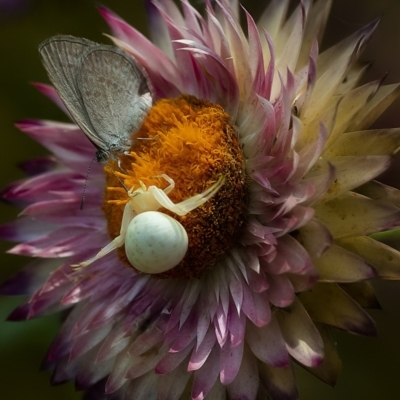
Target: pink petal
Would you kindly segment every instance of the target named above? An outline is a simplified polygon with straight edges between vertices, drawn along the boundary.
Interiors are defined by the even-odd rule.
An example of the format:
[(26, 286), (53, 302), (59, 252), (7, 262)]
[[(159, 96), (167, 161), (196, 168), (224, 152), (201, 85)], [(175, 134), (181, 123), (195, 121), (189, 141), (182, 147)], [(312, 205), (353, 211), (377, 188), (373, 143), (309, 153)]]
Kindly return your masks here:
[(216, 382), (220, 371), (219, 350), (215, 346), (210, 355), (205, 363), (202, 368), (194, 372), (194, 377), (191, 394), (193, 400), (203, 400), (207, 395), (210, 391)]
[(270, 323), (262, 327), (257, 327), (250, 323), (247, 324), (246, 329), (246, 340), (251, 350), (256, 357), (264, 363), (266, 363), (274, 367), (281, 368), (290, 365), (290, 358), (279, 326), (275, 317), (273, 317), (270, 322)]
[(257, 363), (254, 356), (248, 351), (244, 351), (243, 357), (238, 375), (236, 377), (227, 387), (230, 399), (233, 400), (255, 400), (257, 396), (259, 383), (259, 377)]
[(232, 344), (229, 338), (225, 343), (220, 352), (220, 380), (222, 384), (227, 385), (231, 383), (234, 380), (238, 373), (241, 365), (243, 353), (244, 343), (242, 342), (233, 348)]

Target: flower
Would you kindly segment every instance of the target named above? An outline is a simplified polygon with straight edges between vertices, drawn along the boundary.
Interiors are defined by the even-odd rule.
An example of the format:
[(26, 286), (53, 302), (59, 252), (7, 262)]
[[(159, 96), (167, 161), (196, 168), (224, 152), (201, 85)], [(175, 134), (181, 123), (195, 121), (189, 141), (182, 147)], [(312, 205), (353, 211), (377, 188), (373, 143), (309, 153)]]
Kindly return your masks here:
[[(25, 208), (17, 222), (1, 227), (4, 237), (20, 242), (11, 252), (37, 258), (1, 288), (4, 294), (28, 294), (30, 299), (11, 314), (10, 319), (24, 319), (66, 309), (67, 318), (45, 361), (54, 371), (54, 383), (72, 379), (93, 398), (160, 399), (213, 399), (298, 398), (292, 367), (293, 359), (325, 382), (335, 384), (342, 364), (330, 335), (331, 327), (369, 336), (377, 334), (374, 322), (364, 309), (377, 306), (370, 278), (399, 279), (400, 254), (368, 235), (400, 226), (399, 191), (372, 180), (387, 169), (400, 144), (400, 129), (365, 130), (398, 95), (398, 85), (383, 85), (382, 81), (356, 86), (366, 68), (356, 60), (377, 25), (376, 21), (319, 55), (318, 47), (329, 7), (326, 2), (303, 1), (286, 21), (286, 2), (274, 0), (257, 23), (246, 12), (247, 30), (241, 30), (237, 1), (207, 2), (204, 18), (185, 0), (181, 1), (182, 13), (171, 0), (150, 0), (146, 3), (155, 45), (103, 6), (99, 10), (112, 29), (112, 41), (142, 66), (153, 89), (153, 104), (127, 154), (120, 154), (105, 167), (94, 163), (85, 194), (84, 210), (79, 210), (85, 171), (95, 149), (76, 125), (42, 121), (22, 121), (17, 126), (48, 148), (55, 156), (25, 164), (32, 176), (9, 187), (3, 197)], [(174, 267), (154, 273), (132, 261), (128, 230), (135, 219), (149, 211), (171, 217), (188, 236), (188, 250)], [(63, 107), (55, 90), (42, 84), (38, 88)], [(157, 267), (172, 253), (167, 245), (158, 261), (149, 264)], [(158, 230), (146, 228), (137, 240)], [(154, 239), (138, 248), (147, 251)]]

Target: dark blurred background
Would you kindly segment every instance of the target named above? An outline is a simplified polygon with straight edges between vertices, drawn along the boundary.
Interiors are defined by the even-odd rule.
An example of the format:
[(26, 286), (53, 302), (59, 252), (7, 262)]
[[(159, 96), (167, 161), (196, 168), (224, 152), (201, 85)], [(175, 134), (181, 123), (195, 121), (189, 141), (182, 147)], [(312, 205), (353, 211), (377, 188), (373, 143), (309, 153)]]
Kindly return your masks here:
[[(108, 33), (108, 28), (96, 10), (96, 3), (92, 0), (0, 0), (0, 122), (2, 141), (0, 148), (0, 188), (24, 176), (16, 165), (24, 160), (46, 154), (45, 150), (13, 127), (13, 121), (26, 118), (66, 120), (61, 111), (31, 86), (29, 82), (48, 82), (46, 74), (40, 63), (37, 51), (38, 43), (55, 34), (69, 34), (101, 42), (109, 42), (101, 33)], [(383, 311), (370, 312), (377, 322), (379, 333), (379, 339), (363, 338), (341, 332), (334, 333), (344, 366), (342, 375), (335, 389), (328, 387), (300, 369), (296, 368), (301, 398), (309, 400), (371, 400), (399, 398), (400, 324), (400, 282), (377, 282), (375, 286)], [(5, 322), (7, 315), (21, 302), (22, 298), (4, 298), (0, 299), (0, 399), (14, 400), (47, 399), (72, 400), (81, 398), (80, 393), (75, 393), (73, 383), (52, 387), (49, 383), (50, 373), (39, 371), (39, 366), (47, 348), (59, 329), (59, 319), (57, 315), (21, 323)], [(377, 31), (362, 57), (363, 61), (375, 61), (364, 81), (376, 80), (389, 72), (386, 83), (400, 82), (400, 1), (393, 0), (334, 0), (331, 14), (322, 48), (326, 48), (363, 26), (378, 16), (382, 18)], [(141, 31), (147, 33), (143, 2), (139, 0), (103, 0), (102, 4), (108, 6)], [(11, 245), (7, 243), (1, 243), (0, 281), (4, 280), (25, 264), (26, 258), (3, 254)], [(399, 100), (375, 123), (375, 127), (400, 127)], [(17, 216), (18, 210), (6, 204), (0, 203), (0, 222), (10, 221)], [(400, 188), (399, 161), (381, 179)], [(243, 4), (255, 17), (262, 12), (264, 1), (254, 0), (243, 0)]]

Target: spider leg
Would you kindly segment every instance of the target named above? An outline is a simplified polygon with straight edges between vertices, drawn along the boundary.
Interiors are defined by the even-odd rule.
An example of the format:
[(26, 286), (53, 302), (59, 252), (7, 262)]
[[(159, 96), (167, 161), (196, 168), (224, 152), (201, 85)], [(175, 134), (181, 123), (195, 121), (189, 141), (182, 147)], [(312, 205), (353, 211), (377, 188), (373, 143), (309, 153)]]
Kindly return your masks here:
[(226, 178), (222, 175), (215, 183), (203, 192), (181, 202), (177, 204), (174, 204), (163, 190), (160, 189), (155, 186), (150, 186), (148, 190), (154, 197), (161, 206), (181, 216), (185, 215), (189, 212), (205, 203), (207, 201), (213, 196), (214, 196), (224, 183)]
[(166, 174), (162, 174), (154, 176), (154, 178), (164, 178), (169, 184), (169, 186), (167, 188), (163, 189), (164, 193), (167, 194), (173, 190), (175, 186), (175, 183), (173, 179), (171, 178)]
[(121, 225), (120, 235), (118, 236), (112, 241), (107, 245), (100, 250), (95, 256), (89, 259), (78, 264), (71, 265), (71, 267), (75, 272), (89, 265), (95, 261), (103, 257), (112, 251), (120, 247), (124, 244), (126, 232), (130, 222), (133, 216), (133, 211), (131, 207), (129, 201), (125, 207), (122, 220)]

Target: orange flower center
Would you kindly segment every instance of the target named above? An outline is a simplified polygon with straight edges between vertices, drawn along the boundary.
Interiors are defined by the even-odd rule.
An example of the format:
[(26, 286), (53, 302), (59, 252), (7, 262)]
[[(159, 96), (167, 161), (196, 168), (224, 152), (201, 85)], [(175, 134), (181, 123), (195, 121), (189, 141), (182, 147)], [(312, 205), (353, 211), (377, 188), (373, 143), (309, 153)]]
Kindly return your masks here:
[[(198, 277), (217, 263), (219, 258), (236, 242), (245, 219), (245, 185), (244, 160), (236, 130), (229, 121), (229, 116), (220, 106), (188, 96), (184, 96), (177, 99), (162, 99), (154, 105), (139, 131), (135, 135), (129, 155), (120, 155), (120, 165), (124, 172), (120, 172), (116, 161), (111, 161), (105, 168), (107, 183), (103, 208), (108, 222), (108, 231), (112, 239), (119, 235), (124, 207), (131, 199), (125, 188), (132, 191), (141, 187), (140, 181), (148, 187), (154, 185), (163, 190), (170, 184), (164, 179), (156, 176), (166, 174), (175, 181), (175, 188), (167, 195), (175, 204), (204, 191), (215, 183), (221, 176), (225, 176), (225, 183), (214, 196), (205, 203), (184, 216), (179, 216), (163, 208), (158, 209), (181, 223), (187, 232), (189, 240), (189, 248), (183, 260), (174, 269), (155, 275), (161, 278), (185, 278)], [(118, 251), (120, 257), (128, 266), (135, 268), (127, 260), (123, 246)]]

